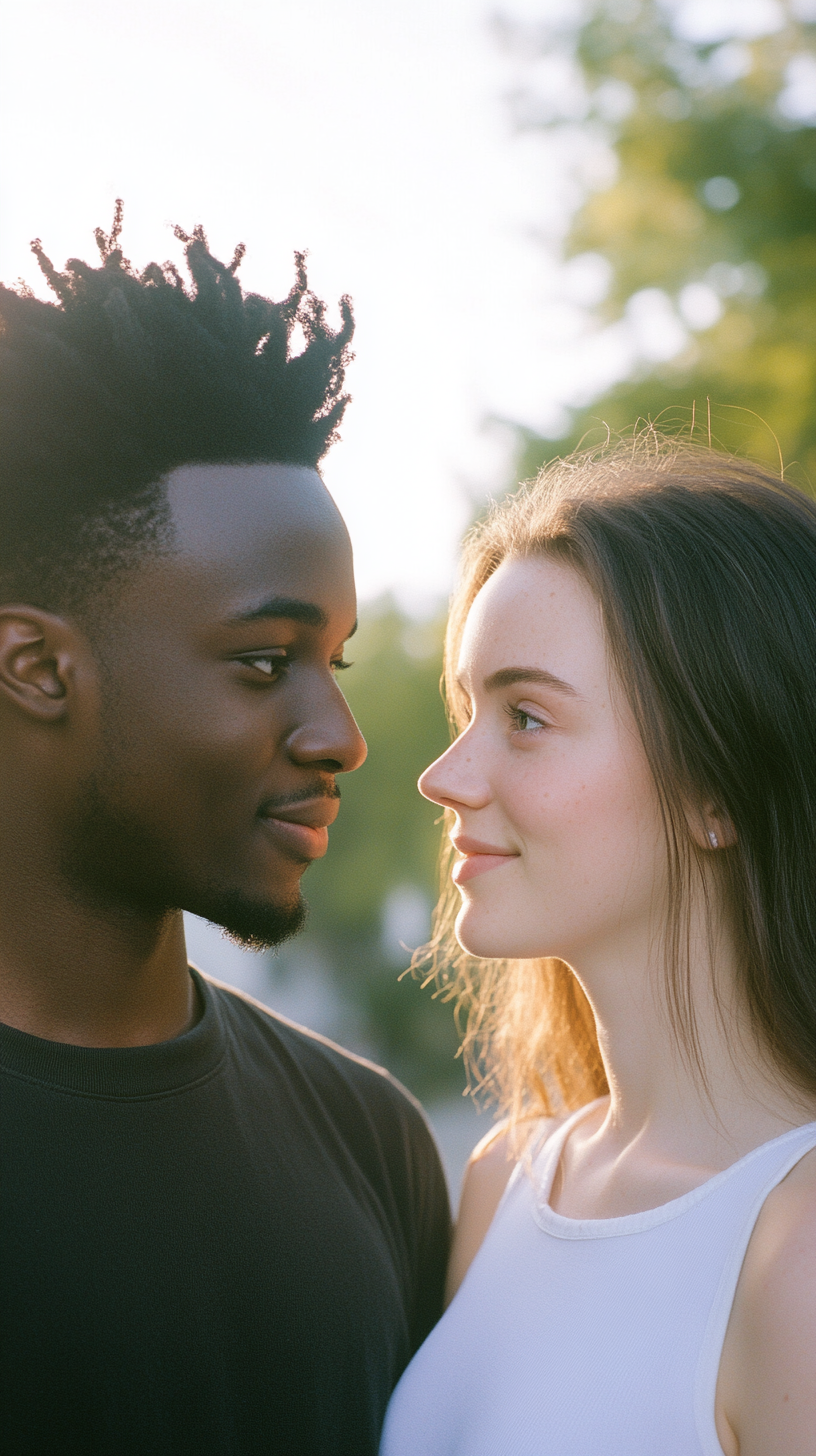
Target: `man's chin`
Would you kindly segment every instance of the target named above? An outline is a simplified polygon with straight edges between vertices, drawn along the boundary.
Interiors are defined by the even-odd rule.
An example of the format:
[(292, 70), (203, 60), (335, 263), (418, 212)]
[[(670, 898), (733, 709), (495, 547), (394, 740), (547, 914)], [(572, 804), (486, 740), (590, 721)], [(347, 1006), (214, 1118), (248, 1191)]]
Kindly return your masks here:
[(255, 951), (264, 951), (276, 947), (299, 933), (305, 924), (308, 906), (300, 894), (294, 902), (283, 905), (265, 901), (257, 901), (237, 892), (210, 899), (207, 904), (186, 905), (185, 908), (220, 928), (230, 940), (243, 948)]

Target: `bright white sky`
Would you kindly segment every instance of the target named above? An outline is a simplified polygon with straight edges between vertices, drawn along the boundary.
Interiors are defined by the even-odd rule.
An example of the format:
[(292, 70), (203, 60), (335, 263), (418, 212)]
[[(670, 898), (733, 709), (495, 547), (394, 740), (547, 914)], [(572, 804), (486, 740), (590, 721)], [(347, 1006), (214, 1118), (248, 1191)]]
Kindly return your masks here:
[[(311, 285), (327, 300), (351, 293), (358, 320), (348, 419), (324, 472), (353, 532), (362, 598), (394, 588), (406, 605), (420, 608), (449, 589), (458, 537), (472, 510), (472, 499), (506, 480), (508, 442), (499, 432), (482, 430), (483, 418), (494, 413), (557, 433), (564, 404), (587, 387), (588, 370), (601, 387), (622, 365), (616, 343), (587, 355), (580, 304), (592, 301), (593, 270), (564, 287), (531, 228), (557, 241), (576, 196), (561, 153), (539, 138), (512, 138), (503, 98), (518, 62), (501, 51), (488, 23), (488, 0), (212, 0), (5, 0), (0, 98), (0, 278), (24, 277), (41, 292), (27, 242), (38, 234), (58, 266), (70, 255), (94, 256), (93, 226), (109, 226), (115, 196), (126, 199), (124, 248), (136, 264), (180, 254), (169, 225), (204, 223), (213, 249), (224, 256), (242, 239), (249, 249), (240, 274), (245, 286), (281, 298), (291, 285), (293, 249), (309, 249)], [(512, 0), (502, 8), (528, 17), (574, 9), (576, 0)], [(706, 24), (715, 9), (779, 9), (774, 0), (706, 0)], [(602, 150), (590, 146), (580, 165), (585, 179), (609, 174)]]

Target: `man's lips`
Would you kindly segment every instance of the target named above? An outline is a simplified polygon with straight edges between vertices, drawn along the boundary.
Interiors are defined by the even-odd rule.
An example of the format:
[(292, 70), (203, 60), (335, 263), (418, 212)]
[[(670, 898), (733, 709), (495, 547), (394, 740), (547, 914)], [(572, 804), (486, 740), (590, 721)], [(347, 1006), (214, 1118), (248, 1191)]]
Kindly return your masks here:
[(259, 816), (263, 826), (281, 848), (291, 856), (307, 862), (325, 855), (328, 847), (328, 827), (336, 819), (339, 808), (339, 797), (319, 796), (283, 805), (271, 804), (263, 807)]
[(457, 835), (451, 839), (454, 847), (462, 857), (455, 864), (452, 871), (452, 879), (458, 886), (488, 871), (508, 864), (518, 857), (518, 852), (505, 850), (499, 847)]

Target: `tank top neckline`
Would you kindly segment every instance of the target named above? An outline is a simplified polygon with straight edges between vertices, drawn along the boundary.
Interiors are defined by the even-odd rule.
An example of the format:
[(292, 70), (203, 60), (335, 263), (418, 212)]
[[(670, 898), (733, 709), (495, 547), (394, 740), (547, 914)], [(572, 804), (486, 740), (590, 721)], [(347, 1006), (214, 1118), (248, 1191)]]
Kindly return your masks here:
[[(804, 1124), (761, 1144), (730, 1165), (688, 1192), (655, 1208), (620, 1216), (597, 1219), (578, 1219), (562, 1215), (551, 1208), (549, 1198), (556, 1170), (567, 1139), (574, 1128), (607, 1098), (599, 1098), (574, 1113), (546, 1140), (527, 1166), (531, 1176), (535, 1194), (534, 1217), (544, 1232), (563, 1239), (600, 1239), (638, 1233), (681, 1216), (717, 1190), (738, 1172), (772, 1148), (782, 1149), (809, 1133), (816, 1146), (816, 1121)], [(522, 1158), (516, 1170), (520, 1174), (526, 1160)]]

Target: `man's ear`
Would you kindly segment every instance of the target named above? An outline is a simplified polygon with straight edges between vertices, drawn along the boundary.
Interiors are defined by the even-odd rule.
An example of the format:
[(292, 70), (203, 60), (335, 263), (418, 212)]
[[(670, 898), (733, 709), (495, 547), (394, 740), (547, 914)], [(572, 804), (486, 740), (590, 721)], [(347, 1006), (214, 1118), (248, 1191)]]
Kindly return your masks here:
[(13, 605), (0, 607), (0, 693), (7, 703), (42, 722), (53, 722), (65, 717), (68, 707), (68, 695), (75, 676), (79, 646), (75, 630), (62, 618), (34, 607)]

